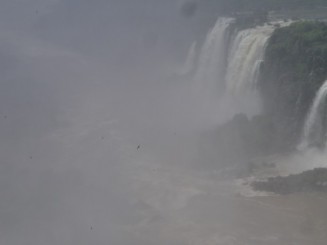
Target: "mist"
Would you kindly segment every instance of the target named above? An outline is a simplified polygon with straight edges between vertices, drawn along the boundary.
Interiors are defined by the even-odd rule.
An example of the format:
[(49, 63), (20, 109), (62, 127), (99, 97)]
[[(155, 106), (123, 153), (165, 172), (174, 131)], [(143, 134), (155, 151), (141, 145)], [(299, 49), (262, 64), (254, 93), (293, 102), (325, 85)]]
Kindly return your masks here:
[[(248, 174), (249, 160), (253, 155), (251, 146), (244, 146), (243, 135), (238, 133), (240, 127), (265, 137), (268, 130), (261, 131), (251, 128), (251, 124), (262, 110), (261, 98), (251, 90), (243, 93), (225, 92), (222, 83), (226, 70), (236, 68), (224, 65), (215, 59), (228, 55), (218, 51), (210, 59), (211, 64), (218, 66), (210, 70), (210, 64), (201, 69), (201, 53), (209, 54), (213, 45), (210, 38), (215, 34), (221, 48), (226, 42), (225, 37), (212, 33), (220, 22), (208, 6), (199, 1), (153, 0), (94, 0), (5, 0), (0, 2), (0, 132), (1, 136), (0, 191), (0, 244), (12, 245), (99, 244), (131, 245), (190, 244), (274, 244), (292, 240), (305, 244), (311, 236), (301, 230), (304, 217), (300, 206), (286, 216), (278, 204), (292, 206), (297, 200), (292, 197), (286, 200), (270, 197), (263, 199), (249, 197), (254, 193), (248, 185), (241, 184), (234, 178)], [(325, 156), (317, 151), (309, 150), (275, 160), (280, 171), (286, 173), (299, 162), (315, 159), (319, 168)], [(231, 72), (228, 87), (247, 88), (256, 71), (237, 56), (227, 57), (240, 67), (240, 75)], [(271, 25), (251, 29), (247, 35), (255, 34), (253, 41), (261, 53), (252, 52), (243, 55), (260, 61), (267, 37), (273, 30)], [(240, 81), (249, 76), (248, 83)], [(239, 53), (248, 49), (240, 47)]]
[(189, 98), (181, 96), (185, 84), (172, 78), (177, 71), (176, 67), (182, 64), (186, 48), (181, 45), (192, 33), (180, 11), (180, 3), (173, 1), (68, 1), (1, 1), (1, 8), (1, 117), (1, 173), (0, 244), (162, 244), (184, 240), (176, 235), (161, 234), (171, 220), (166, 216), (173, 210), (183, 207), (189, 198), (198, 192), (178, 182), (185, 179), (171, 169), (192, 163), (194, 143), (190, 143), (190, 138), (195, 138), (189, 133), (202, 121), (196, 118)]

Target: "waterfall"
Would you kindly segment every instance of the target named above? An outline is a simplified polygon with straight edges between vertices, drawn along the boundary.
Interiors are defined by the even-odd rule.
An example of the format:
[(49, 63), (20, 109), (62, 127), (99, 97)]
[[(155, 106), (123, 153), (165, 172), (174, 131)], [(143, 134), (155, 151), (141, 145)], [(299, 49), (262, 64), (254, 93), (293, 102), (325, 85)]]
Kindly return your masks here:
[(326, 108), (327, 86), (327, 81), (321, 86), (316, 95), (305, 122), (301, 142), (298, 149), (305, 149), (311, 145), (315, 145), (320, 144), (325, 140), (326, 131), (325, 133), (325, 119), (324, 114)]
[(234, 19), (230, 18), (218, 18), (216, 23), (212, 30), (208, 33), (204, 43), (200, 51), (197, 67), (195, 73), (194, 80), (195, 82), (194, 87), (197, 92), (202, 91), (206, 91), (212, 93), (218, 94), (219, 90), (219, 85), (223, 83), (227, 52), (228, 50), (228, 27), (233, 23)]
[(179, 73), (181, 75), (186, 75), (190, 73), (193, 69), (195, 64), (196, 58), (196, 42), (193, 42), (189, 49), (188, 54), (186, 58), (185, 62), (181, 69)]
[(264, 55), (266, 44), (274, 29), (274, 26), (264, 25), (253, 28), (242, 30), (235, 34), (230, 47), (227, 62), (227, 67), (225, 77), (225, 88), (224, 95), (221, 102), (220, 107), (225, 107), (223, 111), (229, 111), (229, 117), (239, 113), (243, 113), (250, 117), (261, 112), (262, 108), (261, 99), (259, 93), (256, 89), (256, 84), (259, 77), (261, 64), (263, 63)]
[(214, 27), (208, 34), (200, 51), (195, 69), (193, 91), (202, 104), (202, 108), (208, 108), (212, 103), (215, 110), (210, 113), (220, 113), (220, 118), (224, 118), (223, 121), (228, 120), (236, 114), (243, 113), (250, 117), (261, 112), (262, 106), (260, 94), (256, 89), (256, 85), (260, 74), (260, 68), (263, 63), (265, 48), (270, 37), (277, 26), (287, 26), (292, 22), (278, 22), (241, 30), (232, 32), (231, 24), (235, 23), (235, 19), (231, 18), (219, 18)]
[(228, 92), (238, 94), (245, 90), (253, 90), (257, 82), (259, 69), (264, 57), (264, 52), (267, 41), (271, 35), (274, 29), (273, 26), (266, 25), (264, 26), (258, 26), (258, 27), (241, 31), (237, 34), (233, 42), (229, 53), (227, 70), (225, 82), (226, 82), (226, 88)]

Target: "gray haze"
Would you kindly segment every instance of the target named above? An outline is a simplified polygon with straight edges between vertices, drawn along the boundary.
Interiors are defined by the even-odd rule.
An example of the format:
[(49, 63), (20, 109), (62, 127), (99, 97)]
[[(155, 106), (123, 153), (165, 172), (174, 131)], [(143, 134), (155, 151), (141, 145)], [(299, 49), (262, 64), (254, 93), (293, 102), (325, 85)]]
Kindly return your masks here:
[[(191, 106), (179, 93), (184, 87), (172, 79), (188, 47), (187, 38), (192, 35), (192, 30), (180, 13), (180, 4), (175, 1), (125, 1), (45, 0), (15, 1), (10, 0), (0, 2), (0, 60), (1, 64), (0, 115), (1, 150), (0, 181), (0, 244), (80, 244), (165, 244), (164, 235), (159, 239), (160, 227), (151, 232), (151, 225), (146, 224), (152, 222), (158, 226), (167, 226), (164, 221), (175, 204), (180, 205), (189, 194), (172, 186), (169, 179), (180, 177), (167, 175), (156, 177), (156, 171), (169, 165), (173, 167), (181, 166), (191, 159), (187, 149), (191, 144), (184, 139), (196, 124), (191, 122), (197, 120), (190, 110)], [(161, 179), (166, 183), (155, 183)], [(171, 240), (183, 239), (176, 237)]]
[[(134, 245), (201, 244), (205, 245), (228, 244), (277, 244), (278, 239), (284, 239), (284, 245), (291, 241), (302, 241), (304, 245), (311, 242), (299, 231), (304, 219), (297, 210), (286, 215), (282, 209), (264, 204), (266, 200), (256, 200), (240, 197), (226, 174), (221, 174), (211, 166), (212, 162), (223, 165), (223, 159), (215, 159), (215, 149), (210, 133), (216, 125), (215, 104), (205, 103), (205, 108), (200, 104), (207, 98), (195, 98), (189, 81), (178, 76), (189, 48), (199, 32), (199, 28), (196, 24), (200, 6), (193, 1), (157, 0), (1, 0), (0, 5), (0, 139), (0, 245), (55, 245), (60, 244), (83, 245), (95, 244)], [(290, 198), (281, 205), (286, 207), (299, 205), (297, 199)], [(204, 154), (199, 145), (208, 147)], [(325, 244), (319, 238), (317, 244)]]

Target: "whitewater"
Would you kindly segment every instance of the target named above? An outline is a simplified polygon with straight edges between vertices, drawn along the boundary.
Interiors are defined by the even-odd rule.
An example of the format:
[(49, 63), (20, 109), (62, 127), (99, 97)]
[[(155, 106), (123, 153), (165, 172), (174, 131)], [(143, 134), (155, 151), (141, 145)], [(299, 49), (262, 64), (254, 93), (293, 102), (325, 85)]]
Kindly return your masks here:
[(325, 81), (317, 92), (311, 107), (309, 110), (308, 115), (305, 121), (303, 130), (303, 134), (301, 142), (298, 148), (302, 149), (306, 148), (310, 146), (317, 145), (325, 142), (326, 129), (325, 125), (326, 123), (324, 119), (326, 101), (327, 91), (327, 81)]

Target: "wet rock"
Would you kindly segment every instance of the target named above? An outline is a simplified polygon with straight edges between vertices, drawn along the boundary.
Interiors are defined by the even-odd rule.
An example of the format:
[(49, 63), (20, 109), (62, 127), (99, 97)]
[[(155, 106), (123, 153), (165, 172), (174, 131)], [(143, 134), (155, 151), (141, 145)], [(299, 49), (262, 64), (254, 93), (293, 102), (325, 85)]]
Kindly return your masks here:
[(327, 192), (327, 168), (317, 168), (312, 170), (306, 171), (299, 174), (291, 175), (284, 177), (280, 177), (282, 176), (268, 178), (266, 181), (256, 181), (251, 184), (255, 190), (273, 192), (279, 194), (289, 194), (299, 192)]

